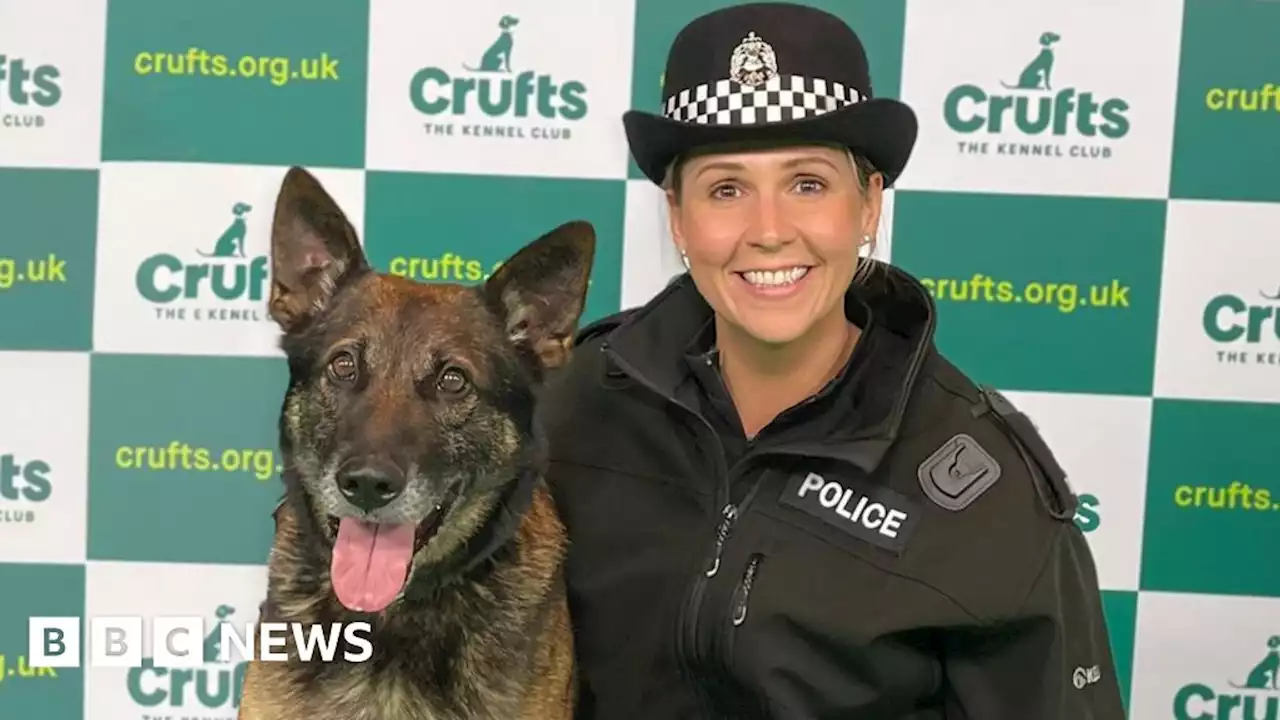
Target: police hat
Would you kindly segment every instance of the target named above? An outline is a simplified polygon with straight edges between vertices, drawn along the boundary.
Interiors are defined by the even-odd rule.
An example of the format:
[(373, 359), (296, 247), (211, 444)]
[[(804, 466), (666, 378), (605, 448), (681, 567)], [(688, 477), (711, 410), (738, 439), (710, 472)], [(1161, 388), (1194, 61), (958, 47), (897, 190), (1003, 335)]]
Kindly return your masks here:
[(874, 98), (865, 49), (856, 33), (840, 19), (821, 10), (797, 4), (772, 2), (745, 4), (715, 11), (695, 19), (680, 32), (670, 48), (665, 71), (660, 115), (631, 110), (622, 117), (632, 157), (647, 178), (660, 185), (669, 162), (694, 150), (737, 145), (828, 144), (851, 148), (866, 158), (884, 175), (885, 187), (891, 186), (903, 170), (914, 146), (918, 128), (914, 110), (895, 99)]

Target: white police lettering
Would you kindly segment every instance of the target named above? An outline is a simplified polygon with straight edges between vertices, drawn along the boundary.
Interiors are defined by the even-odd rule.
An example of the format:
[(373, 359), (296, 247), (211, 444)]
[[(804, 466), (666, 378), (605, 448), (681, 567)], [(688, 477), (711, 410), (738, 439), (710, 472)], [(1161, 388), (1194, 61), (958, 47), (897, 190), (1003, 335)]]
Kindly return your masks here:
[[(897, 538), (897, 533), (902, 526), (902, 520), (906, 520), (906, 512), (885, 507), (883, 503), (853, 491), (832, 480), (827, 480), (817, 473), (809, 473), (800, 484), (800, 491), (795, 494), (802, 499), (811, 492), (818, 492), (818, 500), (826, 509), (834, 511), (843, 518), (889, 538)], [(854, 496), (858, 497), (858, 501), (854, 502)]]
[(908, 519), (908, 514), (900, 509), (886, 507), (883, 503), (872, 499), (865, 494), (861, 494), (834, 481), (829, 481), (815, 473), (809, 473), (801, 483), (797, 493), (798, 499), (804, 499), (807, 494), (816, 492), (819, 503), (839, 516), (889, 538), (897, 539), (903, 522)]

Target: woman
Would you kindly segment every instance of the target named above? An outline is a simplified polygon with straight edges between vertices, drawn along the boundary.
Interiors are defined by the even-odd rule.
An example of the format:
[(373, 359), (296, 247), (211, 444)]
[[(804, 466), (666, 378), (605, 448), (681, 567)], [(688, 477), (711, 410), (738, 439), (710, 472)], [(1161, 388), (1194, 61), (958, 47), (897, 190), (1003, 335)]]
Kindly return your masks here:
[(994, 391), (977, 387), (934, 349), (934, 306), (921, 284), (901, 270), (858, 257), (874, 242), (883, 193), (904, 168), (916, 137), (915, 115), (898, 101), (872, 98), (865, 54), (857, 36), (837, 18), (799, 5), (757, 4), (717, 11), (690, 24), (673, 43), (665, 75), (664, 118), (629, 112), (625, 120), (632, 155), (649, 178), (667, 190), (673, 236), (689, 271), (646, 305), (584, 328), (549, 417), (553, 483), (572, 541), (568, 573), (580, 660), (583, 718), (774, 718), (1040, 720), (1121, 720), (1124, 715), (1090, 550), (1072, 520), (1075, 503), (1059, 467), (1029, 422)]

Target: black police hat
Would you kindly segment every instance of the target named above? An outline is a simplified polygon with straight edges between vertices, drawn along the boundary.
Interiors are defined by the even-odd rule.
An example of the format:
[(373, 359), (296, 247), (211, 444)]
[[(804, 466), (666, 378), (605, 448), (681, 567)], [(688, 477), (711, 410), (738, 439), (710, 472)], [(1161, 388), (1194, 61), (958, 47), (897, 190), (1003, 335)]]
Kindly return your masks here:
[(902, 173), (915, 143), (919, 124), (912, 108), (896, 100), (874, 97), (865, 50), (859, 37), (844, 21), (824, 11), (798, 4), (772, 2), (744, 4), (716, 11), (695, 19), (678, 34), (669, 52), (663, 84), (662, 110), (660, 116), (631, 109), (622, 117), (632, 157), (647, 178), (660, 185), (669, 162), (692, 151), (715, 146), (812, 143), (847, 146), (867, 158), (884, 176), (886, 188)]

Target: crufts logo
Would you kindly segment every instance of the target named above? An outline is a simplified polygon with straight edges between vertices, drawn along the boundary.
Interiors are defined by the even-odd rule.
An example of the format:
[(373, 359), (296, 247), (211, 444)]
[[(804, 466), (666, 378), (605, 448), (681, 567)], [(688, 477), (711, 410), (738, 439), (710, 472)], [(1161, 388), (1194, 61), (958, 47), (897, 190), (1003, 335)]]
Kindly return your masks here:
[(1272, 636), (1266, 641), (1266, 655), (1250, 669), (1241, 681), (1230, 681), (1213, 685), (1196, 682), (1187, 684), (1178, 690), (1173, 701), (1174, 720), (1228, 720), (1262, 718), (1280, 718), (1280, 636)]
[(26, 459), (21, 461), (12, 453), (0, 454), (0, 524), (33, 523), (37, 518), (36, 507), (48, 499), (52, 494), (51, 467), (47, 462), (39, 459)]
[(580, 121), (587, 115), (586, 86), (578, 80), (557, 81), (551, 74), (515, 69), (523, 65), (516, 51), (515, 31), (520, 19), (506, 14), (498, 22), (499, 35), (474, 63), (462, 63), (457, 77), (438, 65), (423, 67), (411, 77), (408, 95), (414, 108), (431, 119), (425, 125), (426, 133), (433, 136), (498, 137), (520, 140), (570, 140), (572, 135), (570, 126), (563, 121)]
[(210, 250), (195, 250), (194, 254), (207, 260), (192, 262), (168, 253), (159, 253), (146, 258), (138, 267), (135, 277), (136, 290), (146, 301), (155, 304), (156, 319), (184, 321), (238, 321), (263, 322), (267, 320), (264, 305), (269, 271), (268, 258), (264, 255), (248, 257), (246, 250), (247, 227), (245, 217), (253, 208), (247, 204), (238, 201), (231, 206), (231, 219), (220, 237), (209, 244)]
[[(1103, 159), (1112, 157), (1113, 148), (1106, 140), (1118, 140), (1129, 134), (1130, 124), (1127, 115), (1130, 105), (1121, 98), (1098, 99), (1092, 91), (1080, 91), (1070, 86), (1060, 86), (1055, 68), (1057, 43), (1063, 39), (1053, 31), (1040, 34), (1038, 51), (1012, 82), (1000, 82), (1006, 92), (967, 83), (953, 88), (944, 99), (945, 124), (964, 137), (957, 147), (964, 154)], [(987, 136), (1000, 136), (993, 147)]]
[(52, 108), (60, 102), (62, 95), (60, 70), (55, 65), (31, 63), (24, 59), (0, 53), (0, 110), (0, 131), (15, 129), (41, 129), (46, 127), (47, 119), (42, 111)]
[(1219, 363), (1234, 365), (1257, 365), (1280, 366), (1280, 285), (1273, 291), (1262, 290), (1257, 293), (1263, 302), (1250, 302), (1240, 295), (1225, 293), (1213, 297), (1205, 306), (1201, 318), (1203, 330), (1207, 337), (1221, 347), (1215, 350)]

